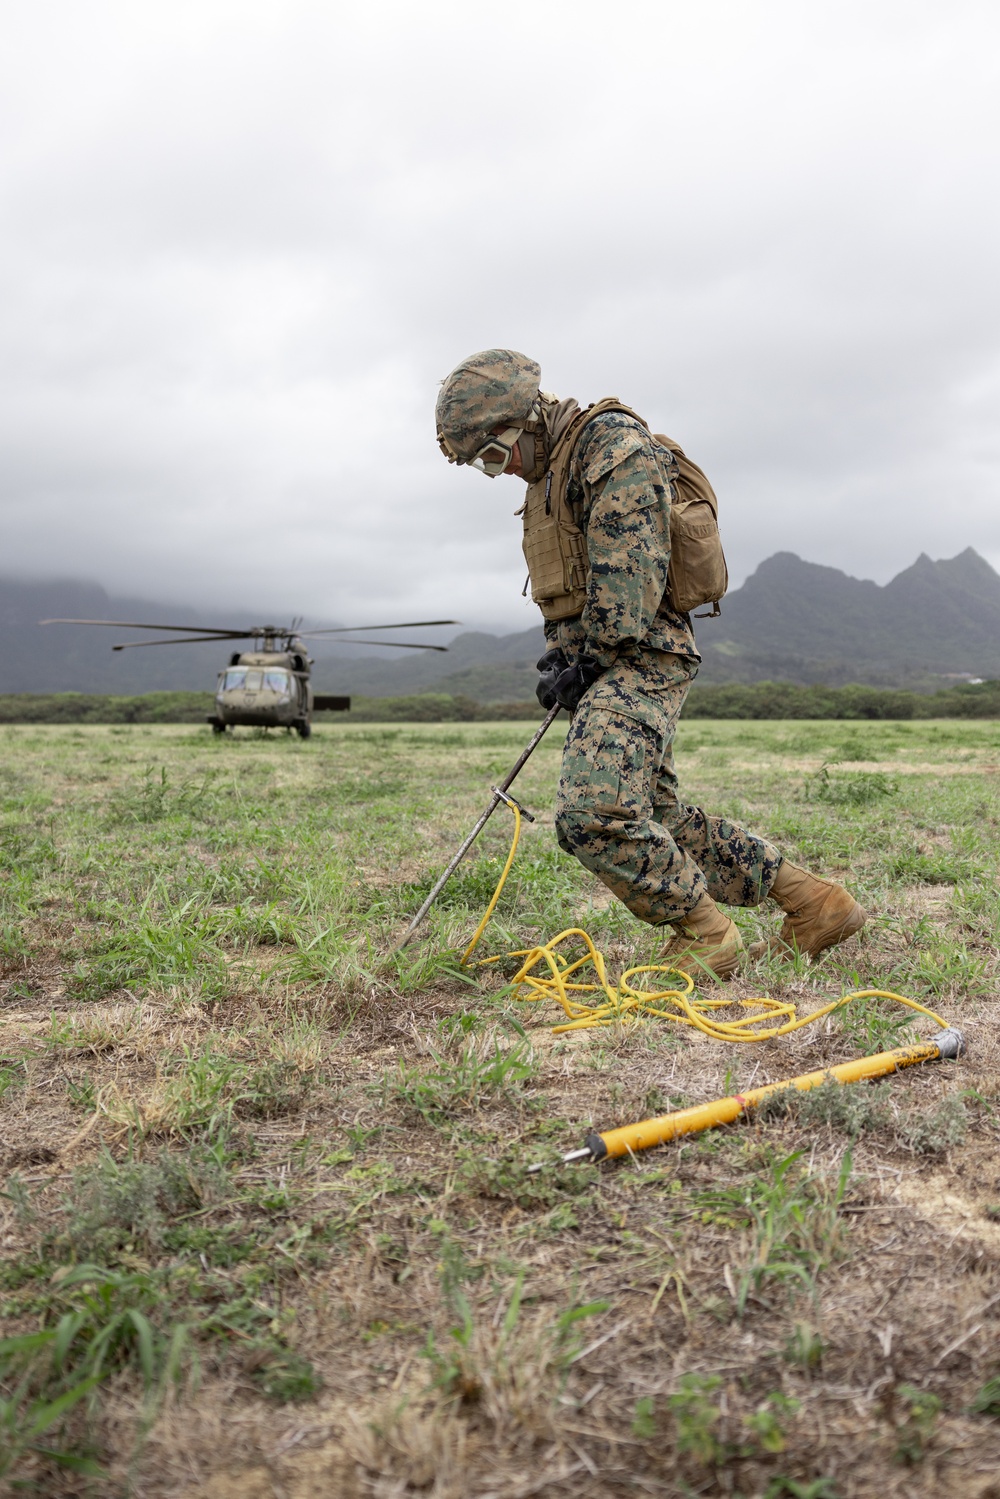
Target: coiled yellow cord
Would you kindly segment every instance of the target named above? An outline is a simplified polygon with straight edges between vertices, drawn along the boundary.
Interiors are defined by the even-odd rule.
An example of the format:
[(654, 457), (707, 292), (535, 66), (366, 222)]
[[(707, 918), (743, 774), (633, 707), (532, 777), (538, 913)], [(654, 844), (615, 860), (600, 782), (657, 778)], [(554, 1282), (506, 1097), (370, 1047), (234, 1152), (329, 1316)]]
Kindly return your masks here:
[[(527, 1002), (556, 1001), (562, 1008), (568, 1023), (553, 1027), (554, 1034), (606, 1026), (621, 1021), (639, 1021), (652, 1017), (688, 1026), (717, 1041), (749, 1043), (769, 1040), (815, 1023), (855, 999), (889, 998), (931, 1019), (944, 1030), (949, 1024), (937, 1013), (909, 998), (890, 991), (869, 989), (853, 992), (805, 1016), (799, 1017), (794, 1003), (763, 996), (744, 999), (690, 997), (696, 988), (693, 978), (684, 971), (667, 965), (639, 965), (624, 972), (616, 986), (608, 982), (603, 955), (584, 929), (570, 927), (543, 945), (477, 960), (476, 966), (486, 966), (514, 956), (525, 959), (512, 981), (517, 999)], [(521, 831), (521, 812), (515, 801), (502, 797), (515, 818), (512, 844), (493, 895), (460, 963), (466, 967), (496, 908), (515, 858)], [(639, 975), (668, 972), (683, 981), (683, 987), (652, 991), (630, 982)], [(572, 937), (581, 939), (587, 951), (572, 962), (556, 949)], [(749, 1013), (736, 1020), (716, 1020), (713, 1011), (736, 1007)], [(573, 980), (590, 965), (598, 982)], [(603, 994), (604, 999), (588, 1003), (572, 996)], [(546, 965), (548, 973), (532, 971)]]

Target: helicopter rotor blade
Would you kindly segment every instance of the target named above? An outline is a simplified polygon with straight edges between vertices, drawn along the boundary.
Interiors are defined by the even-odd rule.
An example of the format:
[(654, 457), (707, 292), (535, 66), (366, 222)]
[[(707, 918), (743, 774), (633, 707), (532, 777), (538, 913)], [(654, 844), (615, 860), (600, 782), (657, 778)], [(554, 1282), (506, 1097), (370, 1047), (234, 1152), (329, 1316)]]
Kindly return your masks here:
[(361, 640), (348, 640), (339, 643), (346, 645), (354, 645), (434, 651), (441, 652), (447, 652), (448, 648), (444, 646), (409, 642), (373, 641)]
[(157, 646), (162, 646), (168, 644), (210, 642), (219, 643), (229, 640), (237, 640), (253, 638), (243, 634), (232, 633), (227, 635), (219, 635), (187, 636), (165, 640), (147, 640), (121, 643), (112, 646), (112, 651), (120, 651), (124, 649)]
[[(226, 629), (219, 627), (188, 625), (184, 626), (103, 620), (67, 619), (40, 620), (40, 625), (65, 624), (133, 628), (169, 633), (173, 638), (165, 640), (148, 640), (125, 642), (112, 646), (113, 651), (169, 644), (218, 642), (253, 639), (271, 635), (290, 639), (300, 635), (307, 638), (372, 630), (414, 628), (460, 624), (454, 620), (425, 621), (358, 627), (336, 627), (300, 632), (294, 627), (263, 627), (247, 630)], [(445, 652), (446, 646), (406, 642), (347, 640), (343, 644), (376, 646)], [(202, 634), (192, 635), (185, 633), (193, 629), (206, 631)]]
[[(219, 643), (223, 641), (250, 638), (246, 636), (233, 634), (228, 636), (213, 635), (209, 636), (191, 636), (162, 640), (150, 640), (119, 643), (112, 646), (112, 651), (121, 651), (126, 649), (159, 646), (170, 644), (212, 642)], [(447, 652), (448, 648), (444, 646), (406, 642), (350, 640), (341, 643), (348, 645), (364, 645), (387, 648), (396, 648)]]
[(352, 633), (356, 631), (369, 631), (387, 629), (412, 628), (461, 624), (458, 620), (435, 620), (371, 626), (322, 628), (300, 632), (306, 636), (315, 636), (339, 633)]
[[(186, 625), (180, 626), (104, 620), (70, 619), (58, 618), (39, 621), (39, 625), (62, 624), (105, 626), (119, 628), (140, 628), (150, 630), (174, 632), (187, 632), (193, 629), (200, 629), (211, 633), (199, 638), (251, 638), (254, 632), (242, 630), (226, 629), (219, 627)], [(276, 634), (286, 633), (279, 629)]]

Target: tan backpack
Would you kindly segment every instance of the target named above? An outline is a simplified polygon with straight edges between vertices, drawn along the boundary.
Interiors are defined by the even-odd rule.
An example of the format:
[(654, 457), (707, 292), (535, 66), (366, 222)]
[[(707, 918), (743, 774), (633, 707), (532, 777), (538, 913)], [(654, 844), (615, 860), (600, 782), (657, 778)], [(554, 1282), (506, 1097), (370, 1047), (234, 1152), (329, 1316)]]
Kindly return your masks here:
[(712, 609), (696, 617), (715, 617), (721, 614), (720, 602), (728, 587), (728, 571), (718, 527), (718, 501), (711, 485), (702, 470), (690, 460), (673, 440), (662, 434), (653, 434), (654, 439), (673, 453), (677, 472), (671, 475), (675, 490), (670, 516), (670, 536), (671, 550), (668, 574), (669, 605), (675, 612), (686, 614), (705, 604), (713, 604)]
[[(578, 616), (587, 602), (588, 567), (585, 537), (573, 518), (567, 499), (567, 487), (575, 448), (582, 430), (595, 415), (617, 410), (635, 418), (648, 430), (648, 423), (613, 396), (579, 412), (559, 440), (551, 456), (551, 467), (542, 480), (530, 484), (521, 511), (524, 529), (523, 550), (528, 566), (532, 597), (548, 622)], [(704, 618), (720, 615), (719, 603), (728, 586), (728, 573), (717, 524), (718, 501), (706, 476), (669, 437), (652, 433), (654, 440), (671, 450), (674, 461), (668, 472), (674, 488), (670, 514), (670, 558), (665, 605), (682, 615), (710, 602), (714, 608)]]

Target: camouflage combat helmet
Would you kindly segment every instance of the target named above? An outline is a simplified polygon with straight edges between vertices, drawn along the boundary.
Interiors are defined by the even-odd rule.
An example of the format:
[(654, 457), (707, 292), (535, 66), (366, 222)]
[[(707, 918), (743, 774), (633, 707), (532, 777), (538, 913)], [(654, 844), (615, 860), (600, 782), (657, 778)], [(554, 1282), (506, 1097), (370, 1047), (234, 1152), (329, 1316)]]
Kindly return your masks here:
[[(437, 440), (442, 451), (451, 463), (474, 465), (491, 476), (504, 472), (520, 433), (534, 428), (539, 418), (539, 394), (540, 366), (523, 354), (507, 349), (492, 349), (472, 355), (460, 363), (443, 382), (436, 404)], [(496, 436), (492, 435), (497, 427), (505, 428)]]

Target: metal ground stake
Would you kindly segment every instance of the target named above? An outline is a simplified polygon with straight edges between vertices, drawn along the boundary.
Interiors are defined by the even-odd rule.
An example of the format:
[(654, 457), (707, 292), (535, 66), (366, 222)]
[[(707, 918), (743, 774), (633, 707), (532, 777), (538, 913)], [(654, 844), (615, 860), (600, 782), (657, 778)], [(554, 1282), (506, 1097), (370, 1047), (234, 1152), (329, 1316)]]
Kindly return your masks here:
[(411, 922), (406, 932), (393, 951), (399, 951), (408, 943), (454, 872), (483, 829), (495, 810), (504, 800), (504, 796), (554, 720), (560, 710), (557, 704), (548, 713), (532, 738), (500, 786), (493, 789), (493, 795), (488, 805), (435, 884)]

